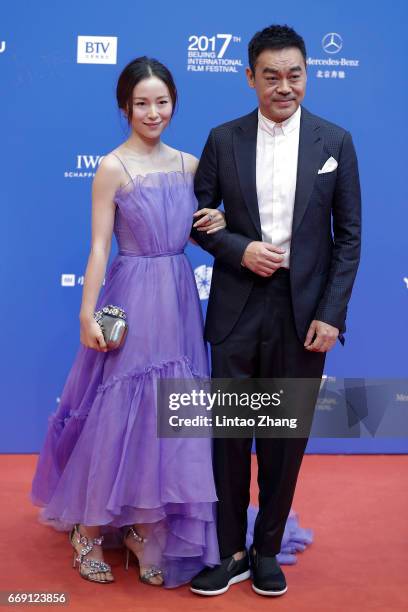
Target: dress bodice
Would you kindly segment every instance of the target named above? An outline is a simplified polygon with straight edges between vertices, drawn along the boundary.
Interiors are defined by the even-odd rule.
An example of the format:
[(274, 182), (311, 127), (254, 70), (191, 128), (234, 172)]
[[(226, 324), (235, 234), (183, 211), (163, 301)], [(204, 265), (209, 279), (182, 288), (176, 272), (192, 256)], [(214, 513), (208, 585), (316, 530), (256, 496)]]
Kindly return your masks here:
[(124, 186), (118, 189), (115, 195), (116, 211), (115, 216), (114, 231), (119, 247), (119, 254), (148, 255), (175, 253), (183, 250), (189, 238), (193, 219), (193, 214), (197, 209), (198, 204), (193, 190), (193, 173), (184, 171), (158, 172), (135, 176)]

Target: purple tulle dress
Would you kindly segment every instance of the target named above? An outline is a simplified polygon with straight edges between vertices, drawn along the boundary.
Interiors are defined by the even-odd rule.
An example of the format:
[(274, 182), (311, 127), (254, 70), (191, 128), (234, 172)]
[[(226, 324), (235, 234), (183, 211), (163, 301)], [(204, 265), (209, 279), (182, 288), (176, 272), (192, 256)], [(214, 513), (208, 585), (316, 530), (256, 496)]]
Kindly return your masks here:
[(204, 343), (202, 314), (193, 271), (183, 250), (188, 242), (194, 212), (197, 208), (193, 187), (193, 176), (190, 172), (174, 171), (137, 176), (117, 192), (114, 230), (120, 250), (109, 267), (96, 307), (111, 303), (125, 308), (129, 326), (128, 334), (122, 348), (102, 354), (81, 344), (65, 384), (58, 409), (50, 418), (45, 444), (40, 455), (32, 487), (31, 500), (42, 507), (39, 519), (64, 531), (76, 522), (88, 525), (100, 525), (107, 545), (117, 545), (123, 537), (124, 526), (138, 523), (149, 524), (148, 542), (144, 545), (143, 564), (154, 564), (164, 569), (165, 586), (175, 586), (187, 582), (206, 565), (213, 565), (219, 562), (213, 502), (217, 500), (213, 479), (211, 456), (211, 440), (203, 438), (156, 438), (155, 381), (161, 377), (170, 378), (208, 377), (208, 362)]
[(121, 546), (126, 526), (143, 523), (147, 528), (142, 564), (162, 567), (165, 587), (173, 587), (186, 583), (205, 566), (213, 566), (219, 563), (215, 518), (216, 494), (212, 471), (211, 438), (157, 438), (155, 383), (160, 378), (209, 377), (208, 359), (203, 339), (202, 312), (191, 265), (183, 251), (189, 238), (193, 214), (198, 207), (193, 188), (193, 174), (184, 170), (184, 165), (181, 171), (157, 172), (131, 178), (128, 184), (118, 190), (115, 197), (116, 208), (114, 230), (119, 249), (109, 268), (95, 308), (111, 303), (125, 309), (129, 326), (126, 342), (119, 349), (103, 353), (80, 345), (63, 390), (58, 408), (50, 417), (45, 442), (39, 457), (30, 495), (31, 502), (42, 507), (38, 521), (62, 531), (69, 531), (74, 523), (101, 526), (105, 548)]

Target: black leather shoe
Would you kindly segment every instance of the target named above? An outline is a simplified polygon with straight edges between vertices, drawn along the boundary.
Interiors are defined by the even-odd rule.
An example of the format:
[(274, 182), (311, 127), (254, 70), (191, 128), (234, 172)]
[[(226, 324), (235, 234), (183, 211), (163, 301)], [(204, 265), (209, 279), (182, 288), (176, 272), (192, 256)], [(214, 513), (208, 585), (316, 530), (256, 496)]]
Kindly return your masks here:
[(279, 596), (284, 594), (287, 590), (287, 586), (285, 577), (275, 556), (268, 557), (255, 553), (253, 545), (250, 546), (249, 553), (253, 579), (252, 589), (258, 594), (268, 596)]
[(231, 556), (221, 559), (221, 564), (211, 568), (204, 568), (200, 573), (195, 576), (191, 582), (190, 590), (195, 593), (200, 595), (211, 596), (218, 595), (226, 592), (232, 584), (238, 583), (247, 579), (250, 577), (249, 560), (247, 551), (245, 551), (245, 557), (237, 561)]

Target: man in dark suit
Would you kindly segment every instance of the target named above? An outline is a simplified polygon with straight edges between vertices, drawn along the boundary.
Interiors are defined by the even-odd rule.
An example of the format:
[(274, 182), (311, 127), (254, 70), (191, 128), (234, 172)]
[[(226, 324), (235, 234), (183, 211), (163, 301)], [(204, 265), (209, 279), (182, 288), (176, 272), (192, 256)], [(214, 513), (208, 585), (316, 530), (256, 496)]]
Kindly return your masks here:
[[(195, 178), (195, 190), (200, 208), (215, 208), (224, 203), (227, 227), (212, 235), (197, 230), (207, 219), (196, 222), (192, 237), (215, 258), (204, 336), (211, 344), (213, 378), (312, 378), (321, 381), (326, 354), (338, 339), (343, 345), (347, 308), (360, 259), (361, 208), (358, 166), (351, 135), (344, 129), (310, 113), (301, 105), (306, 87), (306, 52), (303, 39), (288, 26), (271, 26), (256, 34), (249, 43), (248, 84), (256, 91), (259, 107), (249, 114), (212, 129), (204, 148)], [(287, 589), (285, 577), (276, 559), (291, 505), (307, 438), (256, 438), (260, 495), (253, 544), (248, 553), (245, 547), (250, 478), (251, 438), (214, 438), (214, 471), (218, 497), (217, 520), (221, 565), (203, 570), (192, 580), (191, 589), (198, 594), (213, 595), (225, 592), (231, 584), (248, 578), (252, 567), (254, 591), (262, 595), (282, 595)]]

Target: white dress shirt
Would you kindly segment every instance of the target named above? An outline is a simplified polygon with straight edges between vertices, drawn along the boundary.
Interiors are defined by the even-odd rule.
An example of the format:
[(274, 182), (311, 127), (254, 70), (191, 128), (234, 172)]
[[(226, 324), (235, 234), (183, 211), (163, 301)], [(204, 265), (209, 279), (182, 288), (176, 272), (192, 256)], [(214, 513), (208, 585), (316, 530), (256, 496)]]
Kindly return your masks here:
[(289, 260), (292, 224), (296, 185), (301, 107), (299, 107), (293, 115), (281, 123), (276, 123), (268, 119), (258, 110), (258, 122), (256, 164), (256, 185), (262, 236), (263, 241), (273, 244), (286, 250), (282, 264), (283, 267), (289, 268)]

